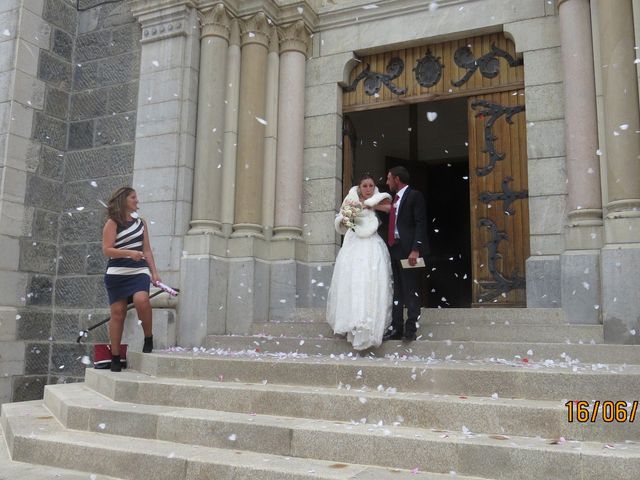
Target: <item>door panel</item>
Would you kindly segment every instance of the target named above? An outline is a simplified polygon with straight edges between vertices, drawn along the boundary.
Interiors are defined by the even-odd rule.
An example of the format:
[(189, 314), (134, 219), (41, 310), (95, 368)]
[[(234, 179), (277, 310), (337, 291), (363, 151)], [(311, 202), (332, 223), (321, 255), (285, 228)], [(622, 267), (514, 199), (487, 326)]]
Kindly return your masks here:
[(525, 261), (529, 254), (529, 213), (528, 208), (526, 139), (523, 89), (513, 91), (469, 97), (469, 160), (473, 291), (472, 306), (526, 306), (525, 281)]

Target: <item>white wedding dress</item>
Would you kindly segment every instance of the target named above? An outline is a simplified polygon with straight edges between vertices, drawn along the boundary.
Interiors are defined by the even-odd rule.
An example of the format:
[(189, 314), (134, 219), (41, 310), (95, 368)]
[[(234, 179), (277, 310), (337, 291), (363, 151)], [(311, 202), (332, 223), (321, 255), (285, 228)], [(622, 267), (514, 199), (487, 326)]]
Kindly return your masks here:
[[(347, 229), (341, 222), (343, 218), (339, 213), (335, 219), (336, 230), (345, 236), (343, 245), (337, 257), (327, 300), (327, 320), (336, 334), (346, 334), (354, 349), (361, 350), (380, 345), (385, 331), (391, 322), (393, 288), (390, 258), (387, 246), (377, 232), (379, 221), (373, 209), (364, 209), (355, 220), (355, 230)], [(377, 188), (374, 195), (365, 201), (365, 205), (373, 206), (385, 199), (392, 199), (387, 193), (380, 194)], [(358, 201), (357, 187), (353, 187), (345, 199)]]

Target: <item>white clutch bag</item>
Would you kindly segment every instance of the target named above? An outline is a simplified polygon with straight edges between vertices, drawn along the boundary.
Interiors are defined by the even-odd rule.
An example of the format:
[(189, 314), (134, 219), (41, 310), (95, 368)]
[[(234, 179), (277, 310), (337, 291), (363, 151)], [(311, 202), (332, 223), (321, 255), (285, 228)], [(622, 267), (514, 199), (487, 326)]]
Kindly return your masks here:
[(423, 257), (419, 257), (417, 260), (416, 265), (412, 266), (409, 264), (409, 260), (407, 259), (402, 259), (401, 261), (401, 265), (403, 269), (412, 268), (424, 268), (426, 265)]

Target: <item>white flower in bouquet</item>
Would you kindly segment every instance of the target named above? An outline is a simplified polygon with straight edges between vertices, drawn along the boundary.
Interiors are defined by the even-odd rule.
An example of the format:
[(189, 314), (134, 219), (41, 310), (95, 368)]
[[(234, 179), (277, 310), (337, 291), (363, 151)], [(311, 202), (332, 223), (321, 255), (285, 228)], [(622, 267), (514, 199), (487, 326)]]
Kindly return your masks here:
[(362, 205), (359, 201), (351, 200), (346, 200), (343, 204), (341, 208), (340, 213), (345, 220), (344, 223), (348, 228), (355, 231), (355, 218), (360, 215), (363, 209)]

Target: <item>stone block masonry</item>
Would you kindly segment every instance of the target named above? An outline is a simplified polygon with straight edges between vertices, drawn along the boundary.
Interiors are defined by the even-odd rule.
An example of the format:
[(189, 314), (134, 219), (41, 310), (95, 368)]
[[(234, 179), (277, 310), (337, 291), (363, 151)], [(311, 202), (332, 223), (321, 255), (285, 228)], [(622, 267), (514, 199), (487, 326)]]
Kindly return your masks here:
[[(24, 112), (12, 127), (19, 137), (14, 145), (22, 147), (7, 161), (22, 162), (22, 170), (18, 176), (24, 201), (23, 226), (16, 225), (8, 241), (19, 248), (13, 269), (25, 280), (16, 287), (15, 340), (24, 344), (25, 355), (23, 373), (12, 377), (10, 394), (13, 401), (41, 398), (46, 384), (81, 380), (86, 366), (79, 360), (90, 352), (90, 346), (75, 344), (78, 331), (108, 315), (108, 304), (102, 278), (106, 264), (101, 249), (101, 231), (104, 220), (104, 206), (113, 190), (132, 183), (140, 56), (140, 28), (124, 2), (103, 5), (87, 0), (81, 2), (82, 11), (76, 11), (76, 0), (44, 0), (15, 8), (13, 17), (8, 16), (6, 24), (15, 26), (14, 45), (2, 49), (15, 54), (17, 70), (10, 71), (13, 62), (6, 62), (7, 79), (16, 78), (8, 98), (19, 103)], [(91, 342), (109, 340), (104, 328), (90, 337)]]

